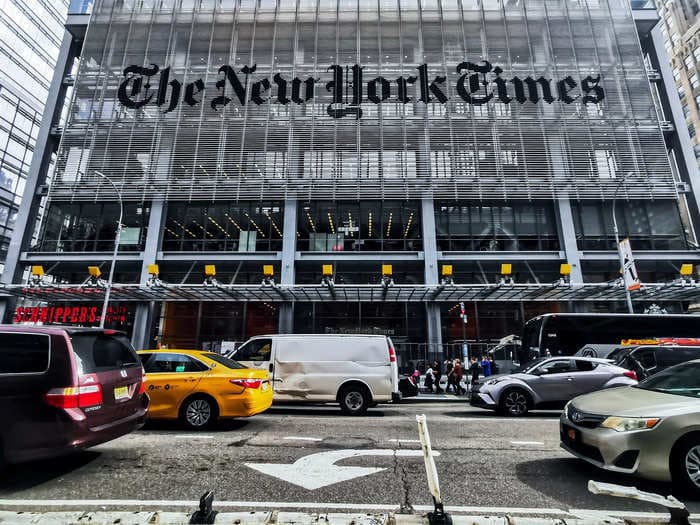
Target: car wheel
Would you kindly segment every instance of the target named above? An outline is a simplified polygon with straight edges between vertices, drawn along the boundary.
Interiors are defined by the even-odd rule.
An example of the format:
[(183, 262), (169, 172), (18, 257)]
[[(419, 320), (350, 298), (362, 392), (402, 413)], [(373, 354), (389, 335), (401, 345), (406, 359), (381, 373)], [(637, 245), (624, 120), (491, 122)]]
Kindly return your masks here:
[(679, 484), (682, 489), (696, 496), (700, 494), (700, 440), (696, 435), (695, 439), (690, 439), (681, 444), (676, 454), (672, 472), (673, 480)]
[(515, 388), (505, 391), (501, 397), (500, 404), (500, 412), (506, 415), (516, 417), (524, 416), (528, 411), (530, 407), (530, 400), (528, 394), (521, 389)]
[(365, 414), (370, 404), (369, 396), (364, 389), (358, 386), (351, 386), (342, 389), (339, 395), (339, 400), (341, 409), (345, 414), (354, 416)]
[(182, 407), (180, 417), (184, 425), (191, 429), (196, 430), (204, 429), (213, 423), (218, 418), (218, 408), (216, 404), (211, 398), (203, 396), (196, 396), (186, 400)]

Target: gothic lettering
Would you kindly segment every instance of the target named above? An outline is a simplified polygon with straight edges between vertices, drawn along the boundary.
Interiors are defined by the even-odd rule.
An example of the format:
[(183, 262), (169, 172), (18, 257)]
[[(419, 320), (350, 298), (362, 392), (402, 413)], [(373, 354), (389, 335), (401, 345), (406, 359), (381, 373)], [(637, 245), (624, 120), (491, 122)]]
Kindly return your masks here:
[[(582, 80), (582, 89), (586, 94), (583, 98), (583, 103), (592, 103), (596, 104), (604, 100), (605, 96), (604, 89), (599, 85), (601, 78), (599, 74), (596, 78), (589, 75)], [(595, 95), (591, 96), (592, 91)]]
[[(132, 109), (138, 109), (148, 104), (153, 97), (153, 93), (149, 93), (150, 85), (149, 79), (158, 73), (159, 69), (154, 63), (150, 69), (134, 65), (125, 68), (124, 73), (125, 79), (120, 85), (118, 89), (118, 100), (126, 107)], [(141, 100), (132, 100), (141, 94), (142, 86), (145, 90)], [(144, 76), (146, 80), (145, 86), (143, 83)]]

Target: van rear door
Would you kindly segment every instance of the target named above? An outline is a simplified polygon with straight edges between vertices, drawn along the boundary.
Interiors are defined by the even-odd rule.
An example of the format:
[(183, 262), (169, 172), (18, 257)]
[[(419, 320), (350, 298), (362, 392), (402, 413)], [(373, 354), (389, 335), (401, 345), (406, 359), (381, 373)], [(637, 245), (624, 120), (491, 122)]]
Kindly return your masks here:
[(389, 337), (386, 337), (388, 348), (390, 365), (391, 373), (392, 391), (395, 395), (396, 399), (396, 395), (400, 395), (399, 390), (398, 366), (397, 357), (394, 345), (392, 341)]
[(130, 344), (129, 340), (122, 334), (111, 331), (91, 331), (69, 332), (70, 339), (77, 366), (77, 385), (86, 396), (85, 406), (81, 406), (91, 428), (111, 423), (131, 415), (141, 407), (138, 392), (143, 380), (143, 371), (140, 360)]
[(249, 340), (238, 348), (229, 358), (240, 363), (249, 368), (254, 368), (268, 370), (271, 374), (273, 370), (269, 368), (272, 361), (272, 346), (273, 342), (271, 338), (260, 337)]

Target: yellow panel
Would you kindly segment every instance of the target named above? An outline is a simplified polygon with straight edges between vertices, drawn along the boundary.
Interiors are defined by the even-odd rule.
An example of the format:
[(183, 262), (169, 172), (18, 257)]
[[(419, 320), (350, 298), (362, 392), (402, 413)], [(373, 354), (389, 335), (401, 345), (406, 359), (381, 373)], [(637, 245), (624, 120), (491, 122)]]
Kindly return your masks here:
[(159, 276), (159, 265), (157, 264), (149, 264), (148, 267), (148, 273), (151, 275)]
[(382, 275), (386, 276), (390, 276), (393, 275), (393, 266), (391, 265), (382, 264)]
[(694, 267), (693, 269), (693, 264), (682, 264), (681, 268), (680, 269), (680, 274), (683, 276), (691, 276), (693, 273)]
[(323, 276), (332, 276), (333, 274), (333, 265), (323, 265), (322, 268), (322, 272)]
[(560, 274), (566, 276), (570, 275), (572, 270), (572, 265), (567, 263), (564, 263), (560, 265)]
[(512, 264), (510, 263), (503, 263), (505, 264), (501, 264), (501, 274), (504, 275), (511, 275), (512, 273)]
[(34, 276), (39, 277), (43, 277), (45, 274), (43, 267), (44, 266), (36, 265), (31, 267), (31, 274)]
[(216, 274), (216, 266), (214, 265), (205, 265), (205, 275), (208, 277), (214, 277)]
[(453, 266), (451, 265), (443, 265), (442, 268), (442, 276), (447, 277), (451, 277), (453, 274)]
[(95, 266), (88, 266), (89, 275), (93, 277), (98, 278), (101, 276), (101, 271), (99, 267)]
[(266, 277), (270, 277), (274, 276), (274, 266), (272, 265), (263, 265), (263, 275)]

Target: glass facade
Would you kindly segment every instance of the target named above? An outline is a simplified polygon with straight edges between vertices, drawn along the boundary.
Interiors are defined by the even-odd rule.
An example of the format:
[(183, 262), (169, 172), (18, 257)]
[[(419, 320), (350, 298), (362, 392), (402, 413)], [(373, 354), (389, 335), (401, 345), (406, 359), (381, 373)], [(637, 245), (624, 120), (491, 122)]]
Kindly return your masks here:
[(419, 203), (394, 201), (366, 201), (357, 202), (320, 201), (308, 203), (299, 207), (298, 216), (298, 250), (317, 252), (367, 251), (418, 251), (422, 249), (422, 236)]
[(31, 162), (47, 95), (61, 44), (68, 0), (23, 2), (0, 0), (0, 274), (4, 268), (3, 264)]
[(152, 0), (137, 2), (102, 0), (95, 3), (80, 66), (72, 111), (59, 154), (58, 175), (51, 192), (54, 198), (92, 199), (104, 182), (90, 173), (97, 169), (115, 180), (129, 201), (161, 196), (170, 201), (297, 198), (301, 200), (416, 199), (426, 196), (454, 200), (548, 199), (566, 193), (577, 199), (596, 199), (610, 191), (624, 175), (629, 196), (675, 197), (675, 189), (628, 0), (529, 0), (515, 3), (498, 0), (239, 0), (227, 4), (216, 0)]
[(559, 249), (559, 239), (553, 206), (549, 204), (516, 203), (507, 205), (501, 204), (478, 204), (435, 202), (437, 246), (439, 251), (535, 251)]

